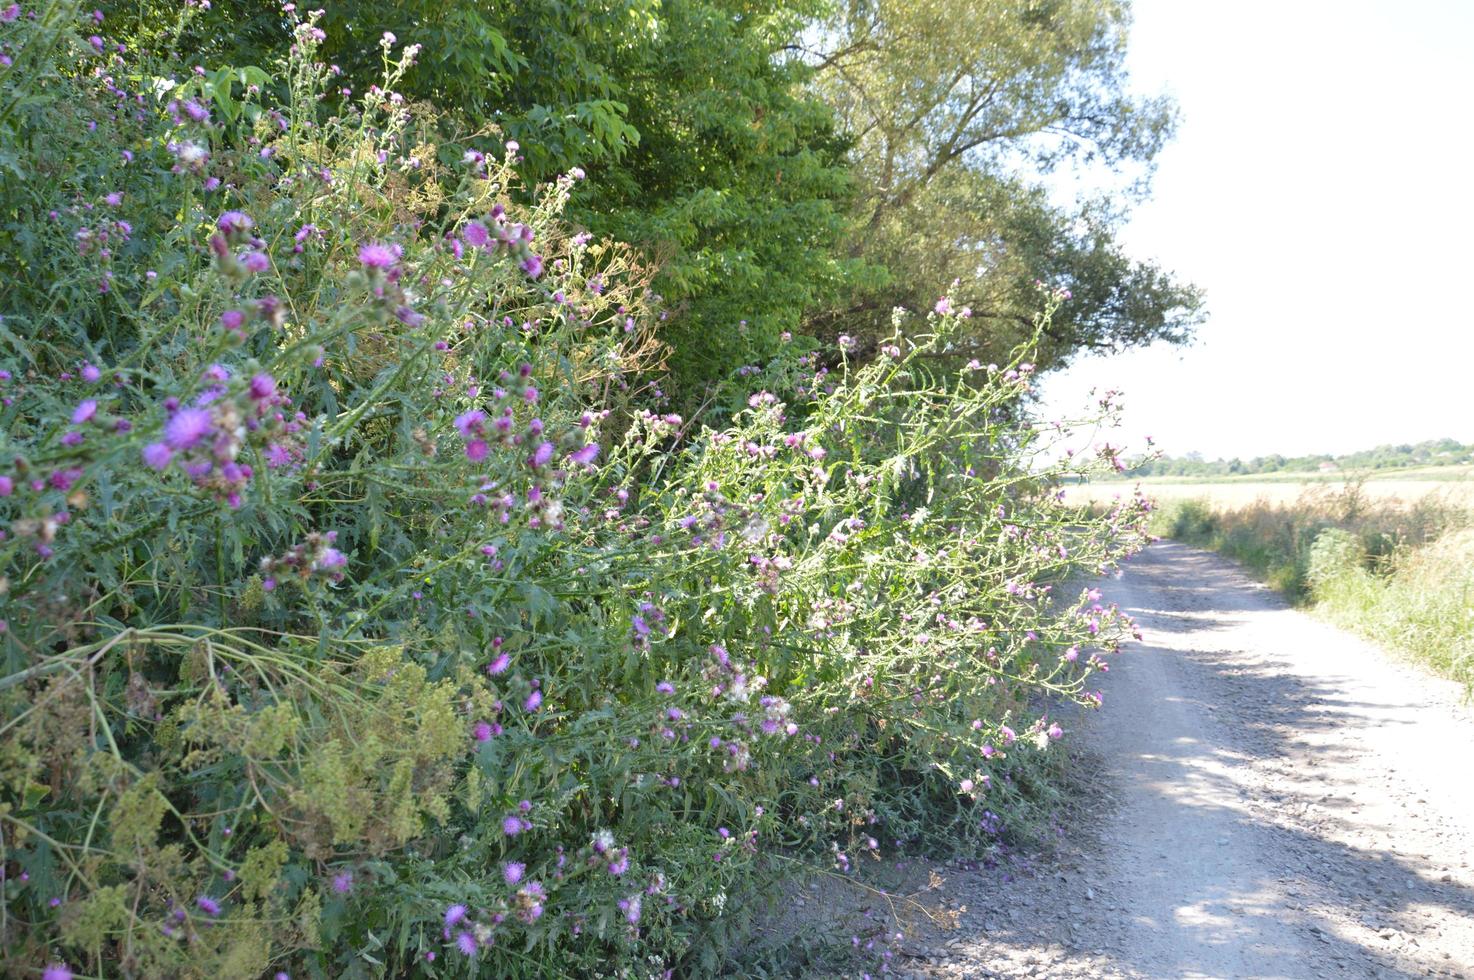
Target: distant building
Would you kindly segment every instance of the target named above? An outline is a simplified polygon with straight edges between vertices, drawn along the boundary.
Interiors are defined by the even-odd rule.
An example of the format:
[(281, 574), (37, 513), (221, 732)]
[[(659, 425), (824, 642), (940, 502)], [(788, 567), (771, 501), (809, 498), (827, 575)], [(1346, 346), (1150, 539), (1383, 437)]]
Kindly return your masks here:
[(1321, 462), (1318, 467), (1319, 471), (1323, 473), (1330, 473), (1339, 471), (1339, 466), (1331, 461), (1327, 460)]

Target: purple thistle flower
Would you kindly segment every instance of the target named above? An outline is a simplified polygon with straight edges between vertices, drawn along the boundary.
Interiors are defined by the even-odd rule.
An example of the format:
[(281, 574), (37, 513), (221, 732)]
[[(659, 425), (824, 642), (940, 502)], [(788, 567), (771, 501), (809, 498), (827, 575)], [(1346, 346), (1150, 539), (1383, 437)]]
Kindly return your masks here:
[(489, 453), (489, 445), (485, 440), (479, 439), (473, 439), (466, 444), (464, 451), (467, 459), (473, 462), (479, 462), (485, 459)]
[(466, 919), (468, 911), (467, 907), (463, 904), (454, 904), (447, 908), (444, 917), (445, 927), (450, 928), (455, 926)]
[(485, 413), (479, 410), (470, 410), (458, 416), (453, 423), (463, 438), (469, 438), (481, 430), (481, 425), (486, 419)]
[(478, 221), (472, 221), (467, 224), (463, 233), (463, 237), (468, 244), (480, 248), (484, 248), (490, 243), (490, 236), (485, 225)]
[(262, 373), (254, 376), (251, 380), (249, 387), (249, 394), (252, 399), (260, 401), (270, 398), (276, 393), (276, 384), (274, 378), (268, 374)]
[(506, 836), (515, 836), (521, 833), (525, 828), (522, 818), (515, 816), (509, 816), (504, 819), (502, 827), (503, 831)]
[(13, 493), (14, 487), (14, 482), (12, 478), (7, 476), (0, 476), (0, 497), (8, 497)]
[(226, 234), (243, 233), (254, 227), (254, 222), (246, 213), (236, 210), (230, 210), (221, 214), (217, 222), (218, 229)]
[(358, 258), (361, 264), (366, 268), (390, 269), (396, 265), (399, 259), (400, 253), (397, 247), (380, 243), (370, 243), (361, 247), (358, 253)]
[(595, 443), (589, 443), (570, 454), (570, 459), (576, 463), (584, 465), (591, 464), (598, 455), (600, 448), (599, 444)]
[(203, 439), (213, 426), (213, 419), (208, 411), (198, 408), (184, 408), (175, 413), (165, 426), (165, 442), (169, 448), (176, 450), (190, 449)]
[(218, 916), (221, 911), (220, 905), (214, 900), (207, 896), (199, 896), (196, 901), (197, 906), (207, 914), (213, 917)]
[(243, 312), (236, 310), (230, 310), (222, 313), (219, 318), (222, 326), (225, 330), (235, 331), (239, 330), (242, 326), (246, 317)]
[(85, 363), (81, 369), (81, 374), (84, 380), (90, 383), (94, 383), (100, 379), (101, 373), (97, 367), (89, 363)]
[(98, 406), (96, 401), (91, 399), (86, 399), (79, 404), (74, 411), (71, 417), (72, 424), (81, 425), (92, 419), (96, 414)]
[(551, 459), (555, 448), (551, 442), (542, 442), (535, 451), (531, 459), (531, 466), (534, 468), (541, 468), (547, 465)]
[(473, 735), (476, 741), (483, 743), (488, 741), (493, 737), (493, 733), (491, 725), (483, 721), (476, 724), (473, 729)]
[(520, 882), (525, 872), (525, 864), (518, 862), (507, 862), (503, 868), (503, 875), (504, 879), (509, 886), (515, 886)]
[(54, 963), (47, 966), (43, 972), (42, 976), (42, 980), (73, 980), (73, 974), (67, 965), (60, 963)]
[(502, 653), (489, 664), (486, 669), (489, 675), (498, 675), (505, 672), (508, 668), (510, 664), (510, 655), (506, 653)]
[(145, 464), (156, 471), (161, 471), (169, 465), (174, 452), (166, 445), (160, 442), (156, 442), (143, 447), (142, 456)]
[(338, 549), (329, 547), (323, 549), (319, 557), (313, 564), (314, 570), (330, 570), (344, 567), (347, 563), (347, 557)]
[(534, 690), (527, 698), (524, 703), (524, 709), (529, 712), (534, 712), (540, 709), (543, 701), (542, 691)]
[(332, 887), (334, 892), (341, 895), (349, 894), (352, 890), (354, 885), (354, 877), (351, 871), (344, 871), (334, 876), (332, 880)]
[(52, 472), (46, 481), (52, 488), (64, 492), (69, 490), (84, 474), (83, 470), (75, 468), (69, 468)]
[(264, 253), (256, 251), (249, 251), (240, 257), (240, 264), (252, 273), (261, 273), (267, 271), (270, 266), (270, 260)]
[(457, 935), (456, 942), (457, 947), (461, 953), (469, 957), (475, 955), (478, 951), (478, 945), (475, 937), (470, 931), (462, 931)]
[(539, 278), (543, 271), (543, 260), (541, 256), (534, 254), (522, 261), (519, 265), (523, 272), (533, 279)]

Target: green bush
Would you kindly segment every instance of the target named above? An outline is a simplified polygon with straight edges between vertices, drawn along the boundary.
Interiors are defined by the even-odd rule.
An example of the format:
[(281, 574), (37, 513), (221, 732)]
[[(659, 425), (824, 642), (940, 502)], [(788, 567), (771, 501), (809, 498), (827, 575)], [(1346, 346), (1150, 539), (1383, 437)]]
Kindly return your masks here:
[(1202, 544), (1210, 540), (1216, 527), (1213, 513), (1207, 501), (1199, 498), (1171, 502), (1154, 510), (1151, 520), (1151, 531), (1156, 535)]
[(1310, 550), (1307, 566), (1306, 577), (1312, 588), (1319, 590), (1336, 578), (1347, 573), (1360, 570), (1367, 557), (1367, 550), (1358, 536), (1339, 528), (1327, 528), (1316, 536)]

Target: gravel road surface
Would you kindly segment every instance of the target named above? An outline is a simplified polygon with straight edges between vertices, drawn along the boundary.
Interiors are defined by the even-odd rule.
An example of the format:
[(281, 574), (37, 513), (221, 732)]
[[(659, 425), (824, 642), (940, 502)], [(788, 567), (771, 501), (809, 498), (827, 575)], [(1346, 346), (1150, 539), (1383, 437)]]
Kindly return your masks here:
[(931, 977), (1212, 978), (1474, 977), (1474, 715), (1458, 687), (1298, 611), (1218, 556), (1164, 541), (1137, 557), (1105, 593), (1139, 620), (1145, 640), (1115, 658), (1103, 682), (1105, 709), (1079, 719), (1070, 735), (1096, 768), (1093, 781), (1102, 788), (1057, 858), (1041, 865), (974, 871), (938, 866), (913, 894), (951, 928), (923, 920), (897, 949), (897, 973)]

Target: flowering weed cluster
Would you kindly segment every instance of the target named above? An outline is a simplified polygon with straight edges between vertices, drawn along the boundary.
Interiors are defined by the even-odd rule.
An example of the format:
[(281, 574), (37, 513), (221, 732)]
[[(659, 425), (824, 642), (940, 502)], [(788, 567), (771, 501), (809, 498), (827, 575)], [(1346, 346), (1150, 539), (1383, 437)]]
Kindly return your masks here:
[(1030, 769), (1066, 733), (1046, 716), (1048, 697), (1096, 700), (1087, 682), (1131, 624), (1095, 590), (1059, 595), (1066, 580), (1103, 571), (1142, 540), (1140, 500), (1093, 517), (1056, 502), (1058, 476), (1019, 407), (1032, 377), (1027, 362), (934, 372), (962, 313), (940, 309), (899, 329), (885, 356), (863, 366), (796, 351), (746, 373), (756, 391), (726, 429), (714, 431), (658, 410), (654, 299), (632, 251), (576, 233), (558, 218), (577, 173), (536, 189), (516, 184), (517, 147), (489, 133), (437, 136), (433, 114), (393, 92), (415, 53), (386, 40), (384, 84), (328, 115), (320, 103), (334, 72), (316, 59), (317, 14), (283, 8), (297, 44), (274, 78), (256, 68), (166, 75), (106, 38), (101, 20), (55, 5), (0, 18), (0, 122), (26, 180), (3, 185), (6, 260), (15, 280), (0, 321), (0, 921), (7, 972), (161, 976), (642, 975), (713, 971), (730, 905), (777, 854), (845, 869), (881, 851), (930, 846), (983, 848), (1027, 802)]

